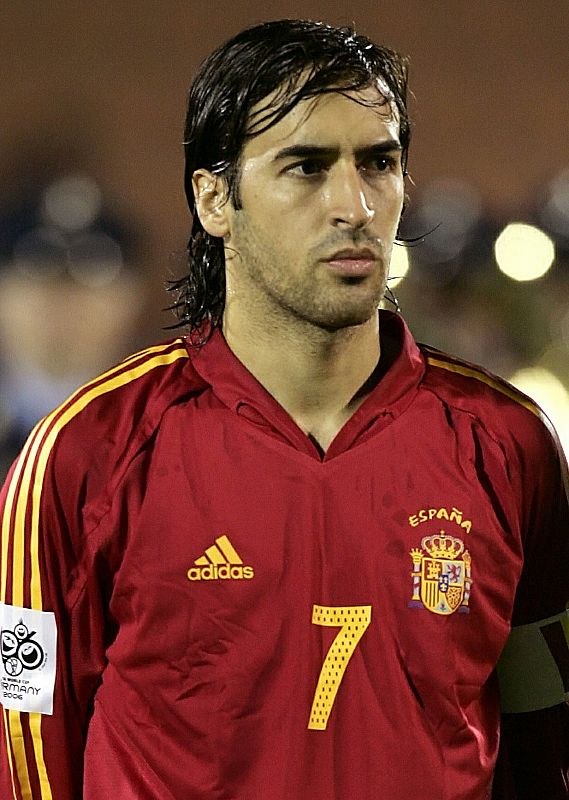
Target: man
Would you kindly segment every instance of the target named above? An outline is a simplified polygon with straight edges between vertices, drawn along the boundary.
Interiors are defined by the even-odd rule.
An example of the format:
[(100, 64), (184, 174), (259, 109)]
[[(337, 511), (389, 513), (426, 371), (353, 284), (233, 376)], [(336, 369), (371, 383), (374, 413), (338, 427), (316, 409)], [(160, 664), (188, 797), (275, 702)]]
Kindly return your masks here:
[[(403, 205), (408, 133), (405, 60), (349, 30), (309, 22), (281, 21), (250, 28), (216, 51), (203, 65), (190, 93), (186, 140), (186, 179), (193, 222), (187, 278), (179, 282), (177, 307), (190, 335), (138, 353), (77, 392), (34, 430), (4, 489), (1, 575), (4, 727), (2, 797), (66, 800), (232, 798), (242, 800), (412, 800), (479, 800), (494, 797), (566, 798), (567, 751), (564, 735), (569, 519), (562, 456), (539, 408), (503, 382), (470, 365), (415, 344), (399, 315), (378, 312)], [(496, 667), (513, 625), (500, 680), (511, 736), (497, 770), (500, 704)]]

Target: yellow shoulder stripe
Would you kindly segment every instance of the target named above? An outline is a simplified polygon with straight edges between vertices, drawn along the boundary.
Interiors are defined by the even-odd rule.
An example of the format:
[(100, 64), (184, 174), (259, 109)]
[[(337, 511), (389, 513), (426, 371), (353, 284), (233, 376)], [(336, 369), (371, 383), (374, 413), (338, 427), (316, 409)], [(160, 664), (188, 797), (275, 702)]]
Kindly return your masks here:
[(444, 361), (427, 353), (427, 360), (429, 364), (467, 377), (471, 377), (489, 386), (528, 410), (541, 420), (547, 428), (553, 439), (557, 448), (559, 455), (565, 492), (569, 500), (569, 473), (566, 460), (557, 431), (547, 415), (539, 406), (506, 382), (502, 382), (475, 368), (467, 365)]
[[(547, 418), (543, 411), (534, 403), (513, 387), (505, 383), (498, 381), (482, 371), (470, 366), (444, 361), (429, 355), (427, 357), (428, 363), (454, 373), (473, 378), (485, 384), (521, 405), (530, 411), (536, 416), (545, 421)], [(549, 426), (552, 424), (547, 420)]]
[[(11, 605), (23, 606), (25, 594), (24, 576), (26, 527), (29, 533), (30, 587), (31, 609), (43, 610), (39, 558), (39, 523), (41, 498), (47, 463), (55, 442), (62, 429), (93, 400), (133, 381), (158, 367), (170, 364), (181, 358), (187, 358), (188, 354), (182, 342), (178, 341), (149, 348), (130, 357), (78, 390), (63, 404), (36, 425), (23, 449), (9, 486), (2, 522), (2, 558), (0, 580), (0, 599), (6, 603), (9, 542), (13, 540)], [(4, 710), (8, 752), (12, 744), (17, 775), (23, 799), (33, 800), (24, 745), (21, 712)], [(44, 759), (41, 732), (41, 714), (29, 713), (29, 720), (41, 790), (40, 800), (52, 800), (52, 793)], [(13, 785), (15, 775), (10, 757)]]

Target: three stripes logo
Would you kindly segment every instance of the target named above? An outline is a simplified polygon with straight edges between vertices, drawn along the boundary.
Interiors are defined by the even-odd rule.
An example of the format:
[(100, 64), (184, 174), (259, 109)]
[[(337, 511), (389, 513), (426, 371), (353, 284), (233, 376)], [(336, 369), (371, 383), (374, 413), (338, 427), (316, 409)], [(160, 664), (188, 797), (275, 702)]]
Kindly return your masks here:
[(191, 581), (232, 580), (252, 579), (254, 575), (254, 567), (245, 565), (226, 535), (222, 535), (215, 540), (215, 544), (205, 550), (205, 554), (194, 561), (195, 566), (190, 568), (187, 573), (187, 577)]

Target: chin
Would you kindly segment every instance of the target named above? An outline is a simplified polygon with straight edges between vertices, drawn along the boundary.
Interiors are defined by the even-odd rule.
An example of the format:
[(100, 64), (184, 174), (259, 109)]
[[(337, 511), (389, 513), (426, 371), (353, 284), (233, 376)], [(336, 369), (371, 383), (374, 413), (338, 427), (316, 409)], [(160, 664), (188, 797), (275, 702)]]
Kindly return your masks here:
[(376, 305), (370, 309), (368, 306), (366, 309), (342, 309), (335, 313), (331, 313), (315, 315), (311, 321), (319, 327), (330, 331), (363, 325), (367, 323), (378, 314), (378, 310)]

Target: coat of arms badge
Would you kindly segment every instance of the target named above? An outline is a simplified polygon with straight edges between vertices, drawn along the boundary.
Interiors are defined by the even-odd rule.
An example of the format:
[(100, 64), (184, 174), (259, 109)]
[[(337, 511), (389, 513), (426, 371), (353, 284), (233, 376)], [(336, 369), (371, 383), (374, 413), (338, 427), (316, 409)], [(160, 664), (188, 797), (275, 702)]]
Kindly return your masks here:
[(421, 540), (421, 547), (412, 549), (410, 553), (413, 564), (412, 578), (413, 582), (413, 594), (408, 606), (413, 607), (426, 608), (435, 614), (448, 615), (458, 612), (469, 613), (469, 602), (472, 583), (471, 568), (471, 557), (462, 540), (441, 532), (425, 537)]

